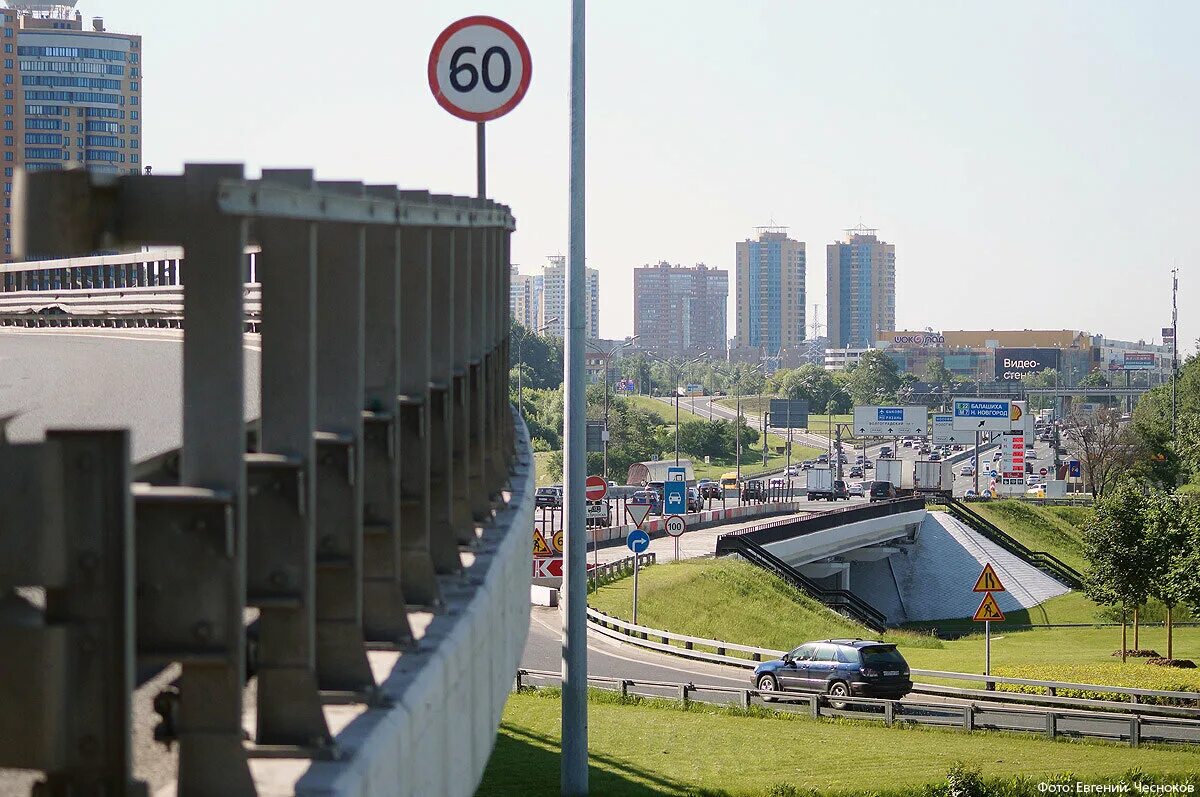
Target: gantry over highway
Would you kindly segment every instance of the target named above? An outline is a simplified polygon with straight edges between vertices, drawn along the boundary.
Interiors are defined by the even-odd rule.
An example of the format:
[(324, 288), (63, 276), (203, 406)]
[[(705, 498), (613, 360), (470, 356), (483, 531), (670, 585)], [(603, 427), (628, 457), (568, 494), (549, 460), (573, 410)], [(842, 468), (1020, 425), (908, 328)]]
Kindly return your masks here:
[[(315, 182), (309, 170), (278, 170), (247, 181), (240, 165), (187, 166), (182, 176), (107, 176), (76, 171), (30, 174), (23, 212), (24, 252), (59, 257), (154, 245), (181, 246), (183, 398), (180, 407), (114, 405), (108, 429), (48, 430), (43, 441), (0, 443), (0, 587), (6, 594), (0, 630), (0, 766), (45, 771), (47, 795), (139, 794), (131, 757), (131, 696), (140, 672), (180, 664), (178, 684), (157, 699), (161, 738), (179, 743), (178, 794), (235, 796), (261, 793), (472, 795), (485, 766), (527, 630), (533, 478), (527, 439), (508, 404), (508, 250), (514, 220), (507, 207), (488, 201), (351, 183)], [(127, 415), (179, 413), (182, 447), (142, 463), (131, 463)], [(261, 416), (247, 426), (244, 416), (246, 295), (261, 291)], [(103, 273), (60, 263), (37, 275), (61, 293), (82, 290)], [(122, 269), (128, 287), (158, 287), (156, 269)], [(247, 245), (261, 246), (254, 263), (259, 284), (247, 285)], [(249, 662), (256, 683), (254, 706), (243, 706)], [(24, 272), (2, 296), (28, 286)], [(246, 625), (252, 618), (254, 643), (248, 652)]]

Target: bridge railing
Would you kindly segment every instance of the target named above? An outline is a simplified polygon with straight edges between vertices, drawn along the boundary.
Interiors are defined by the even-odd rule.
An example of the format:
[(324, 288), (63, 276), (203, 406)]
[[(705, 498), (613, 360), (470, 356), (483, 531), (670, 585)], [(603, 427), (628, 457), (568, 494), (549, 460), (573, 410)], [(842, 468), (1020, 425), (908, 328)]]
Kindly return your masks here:
[[(47, 794), (137, 792), (131, 761), (130, 697), (136, 664), (179, 663), (178, 688), (155, 702), (164, 718), (156, 736), (179, 744), (178, 792), (195, 795), (255, 795), (250, 759), (300, 758), (353, 770), (355, 753), (338, 742), (322, 706), (332, 702), (400, 713), (378, 732), (403, 732), (427, 752), (406, 757), (417, 770), (381, 787), (389, 793), (471, 794), (483, 770), (527, 621), (532, 479), (524, 431), (508, 408), (508, 264), (512, 214), (495, 202), (344, 182), (316, 182), (309, 170), (274, 170), (247, 181), (241, 166), (189, 165), (181, 176), (106, 176), (78, 171), (29, 175), (19, 213), (18, 251), (67, 256), (164, 244), (181, 247), (186, 269), (176, 260), (166, 274), (182, 280), (183, 361), (182, 447), (153, 484), (132, 483), (128, 431), (50, 431), (43, 442), (0, 447), (0, 766), (45, 770)], [(244, 413), (247, 246), (261, 246), (254, 265), (261, 292), (261, 413), (248, 450)], [(243, 738), (247, 611), (257, 611), (255, 727), (251, 743)], [(367, 650), (398, 651), (404, 665), (381, 683), (373, 672)], [(452, 731), (466, 732), (469, 757), (451, 762), (442, 752)], [(429, 709), (449, 692), (465, 694), (463, 711)], [(38, 275), (84, 290), (71, 267)], [(435, 615), (422, 635), (409, 618), (418, 609)], [(8, 270), (3, 283), (28, 288), (27, 273)], [(466, 683), (444, 684), (453, 669)], [(137, 285), (143, 271), (121, 271)]]

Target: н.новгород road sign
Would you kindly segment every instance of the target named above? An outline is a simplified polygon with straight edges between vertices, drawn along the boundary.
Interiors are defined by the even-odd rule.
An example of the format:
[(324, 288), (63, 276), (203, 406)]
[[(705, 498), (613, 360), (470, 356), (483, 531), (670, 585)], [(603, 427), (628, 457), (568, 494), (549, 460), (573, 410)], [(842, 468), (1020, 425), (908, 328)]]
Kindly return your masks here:
[(968, 399), (955, 399), (953, 403), (953, 429), (960, 431), (1009, 431), (1013, 429), (1012, 402), (1008, 400)]

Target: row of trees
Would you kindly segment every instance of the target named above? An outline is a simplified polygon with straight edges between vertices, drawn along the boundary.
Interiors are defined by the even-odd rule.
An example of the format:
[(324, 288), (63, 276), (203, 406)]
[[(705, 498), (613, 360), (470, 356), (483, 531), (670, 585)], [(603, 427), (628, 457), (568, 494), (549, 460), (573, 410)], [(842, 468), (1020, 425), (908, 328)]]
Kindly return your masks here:
[[(659, 414), (639, 408), (634, 402), (619, 396), (609, 396), (609, 475), (621, 479), (633, 463), (667, 458), (675, 450), (674, 425), (667, 424)], [(563, 429), (563, 391), (561, 385), (554, 388), (529, 388), (524, 390), (523, 415), (530, 432), (534, 451), (561, 452)], [(733, 461), (736, 445), (733, 421), (682, 420), (678, 433), (681, 455), (700, 461), (707, 456), (716, 462)], [(588, 420), (604, 419), (604, 394), (602, 385), (590, 385), (586, 392)], [(743, 451), (760, 439), (759, 431), (749, 427), (743, 418), (740, 427)], [(588, 469), (590, 473), (601, 473), (603, 466), (603, 452), (588, 452)], [(547, 465), (551, 471), (561, 469), (561, 453)], [(518, 401), (517, 388), (513, 384), (510, 399), (515, 405)]]
[(1136, 640), (1137, 609), (1151, 599), (1159, 600), (1166, 607), (1167, 659), (1173, 658), (1172, 614), (1178, 606), (1187, 606), (1193, 613), (1200, 612), (1200, 500), (1153, 488), (1148, 490), (1135, 479), (1125, 479), (1097, 504), (1095, 516), (1085, 529), (1084, 538), (1085, 553), (1090, 564), (1086, 585), (1087, 595), (1103, 605), (1118, 607), (1122, 611), (1122, 659), (1128, 646), (1124, 628), (1128, 611), (1133, 613)]

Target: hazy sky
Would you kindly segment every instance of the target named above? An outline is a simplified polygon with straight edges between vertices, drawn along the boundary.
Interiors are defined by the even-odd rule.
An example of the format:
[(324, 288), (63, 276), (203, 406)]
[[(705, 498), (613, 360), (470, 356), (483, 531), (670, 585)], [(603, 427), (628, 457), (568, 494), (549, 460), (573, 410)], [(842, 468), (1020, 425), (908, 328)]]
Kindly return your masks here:
[[(1200, 307), (1200, 158), (1196, 144), (1200, 127), (1200, 2), (826, 2), (594, 0), (588, 9), (588, 262), (601, 273), (601, 334), (617, 338), (632, 333), (632, 267), (661, 260), (733, 268), (735, 243), (769, 222), (785, 226), (808, 247), (808, 307), (825, 304), (825, 245), (861, 221), (897, 247), (897, 320), (900, 328), (1076, 328), (1124, 339), (1155, 338), (1170, 319), (1170, 266), (1181, 267), (1181, 341), (1189, 349), (1200, 330), (1190, 320)], [(110, 29), (145, 35), (145, 162), (170, 173), (189, 160), (245, 161), (254, 173), (263, 166), (314, 166), (320, 178), (357, 179), (463, 194), (474, 192), (474, 129), (434, 103), (424, 73), (431, 43), (446, 24), (472, 13), (498, 15), (522, 32), (534, 57), (532, 86), (520, 107), (489, 125), (489, 195), (512, 206), (518, 221), (512, 257), (527, 273), (567, 247), (569, 0), (504, 0), (378, 3), (80, 0), (84, 16), (104, 15)]]

